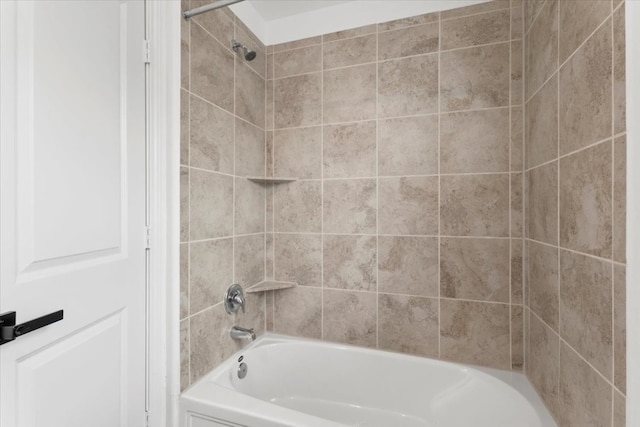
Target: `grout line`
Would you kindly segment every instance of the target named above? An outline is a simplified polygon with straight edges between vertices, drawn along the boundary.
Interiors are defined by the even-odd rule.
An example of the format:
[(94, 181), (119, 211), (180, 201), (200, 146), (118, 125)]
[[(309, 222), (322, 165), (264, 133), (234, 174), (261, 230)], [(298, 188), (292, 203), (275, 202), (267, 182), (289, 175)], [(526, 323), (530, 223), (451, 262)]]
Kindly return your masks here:
[[(545, 0), (541, 6), (540, 7), (527, 29), (526, 20), (526, 14), (523, 13), (523, 37), (527, 37), (529, 33), (538, 19), (547, 3), (547, 1)], [(525, 4), (527, 4), (523, 2), (523, 11), (524, 13)]]
[[(321, 180), (320, 184), (321, 204), (320, 208), (321, 242), (320, 248), (321, 254), (321, 278), (320, 282), (321, 288), (321, 329), (320, 334), (323, 341), (325, 338), (325, 330), (324, 319), (325, 315), (324, 304), (325, 284), (324, 275), (324, 203), (324, 126), (321, 126), (320, 131), (320, 170)], [(320, 123), (324, 124), (324, 50), (323, 37), (321, 37), (320, 51)]]
[[(556, 181), (557, 188), (556, 201), (556, 208), (557, 234), (556, 236), (558, 249), (557, 250), (557, 283), (558, 319), (558, 335), (562, 341), (562, 316), (561, 309), (562, 305), (561, 290), (562, 285), (561, 254), (560, 250), (561, 228), (560, 188), (561, 167), (560, 154), (561, 139), (560, 138), (560, 79), (560, 33), (559, 29), (560, 15), (560, 6), (558, 3), (556, 20), (557, 24), (557, 38), (556, 61), (558, 67), (556, 71), (557, 75), (556, 84), (556, 103), (557, 113), (556, 117), (557, 139), (556, 156), (557, 160)], [(562, 345), (558, 345), (558, 375), (557, 384), (558, 396), (557, 398), (559, 402), (561, 391), (561, 381), (560, 383), (562, 365), (561, 362), (561, 349)]]
[(442, 212), (441, 203), (442, 199), (441, 194), (442, 187), (441, 182), (441, 122), (442, 116), (441, 111), (442, 107), (440, 86), (441, 88), (441, 55), (442, 33), (442, 21), (438, 18), (438, 80), (437, 84), (438, 92), (437, 103), (438, 117), (437, 130), (438, 134), (437, 145), (438, 145), (437, 152), (438, 192), (438, 236), (437, 240), (438, 260), (437, 281), (438, 303), (438, 358), (442, 359), (442, 345), (441, 341), (442, 331), (442, 313), (441, 277), (441, 257), (442, 229), (441, 218)]
[[(570, 152), (562, 155), (559, 154), (559, 148), (560, 144), (558, 142), (558, 157), (548, 161), (541, 163), (530, 168), (525, 170), (525, 172), (529, 172), (533, 170), (556, 162), (560, 163), (560, 161), (575, 154), (582, 152), (595, 147), (601, 144), (609, 142), (613, 139), (611, 136), (606, 137), (606, 138), (590, 144), (586, 146)], [(559, 86), (559, 80), (558, 83)]]
[[(611, 425), (614, 426), (615, 404), (616, 352), (616, 341), (615, 324), (616, 308), (615, 287), (616, 283), (615, 272), (615, 264), (611, 262), (611, 335), (612, 339), (611, 352), (611, 360), (612, 396)], [(614, 250), (616, 242), (616, 236), (614, 232), (615, 224), (615, 142), (615, 138), (611, 138), (611, 174), (610, 178), (611, 182), (611, 225), (610, 230), (612, 238), (611, 251), (610, 255), (612, 260), (614, 259)], [(611, 23), (611, 100), (611, 135), (615, 134), (615, 69), (615, 32), (613, 12), (610, 17)]]
[[(513, 226), (512, 220), (513, 192), (512, 183), (513, 175), (510, 175), (508, 187), (509, 195), (509, 207), (508, 212), (509, 220), (509, 247), (508, 251), (509, 255), (508, 270), (509, 294), (509, 368), (513, 371), (513, 318), (512, 297), (513, 293), (512, 272), (512, 268), (513, 250), (512, 246)], [(510, 39), (509, 50), (509, 105), (513, 106), (513, 61), (512, 56), (513, 44)], [(509, 164), (508, 168), (511, 173), (512, 170), (511, 162), (512, 148), (512, 108), (509, 108), (509, 134), (508, 157)], [(513, 20), (511, 15), (513, 10), (512, 6), (513, 0), (510, 0), (509, 27), (509, 36), (511, 39), (512, 31), (512, 24)]]

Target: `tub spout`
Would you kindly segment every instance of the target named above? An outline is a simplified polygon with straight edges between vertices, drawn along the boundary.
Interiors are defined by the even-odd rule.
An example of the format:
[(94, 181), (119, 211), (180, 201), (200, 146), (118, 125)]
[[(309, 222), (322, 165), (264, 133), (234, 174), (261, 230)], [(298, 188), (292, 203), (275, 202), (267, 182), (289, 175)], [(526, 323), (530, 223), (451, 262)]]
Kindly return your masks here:
[(235, 340), (245, 339), (252, 341), (256, 339), (256, 336), (253, 328), (244, 328), (237, 326), (233, 326), (230, 331), (230, 337)]

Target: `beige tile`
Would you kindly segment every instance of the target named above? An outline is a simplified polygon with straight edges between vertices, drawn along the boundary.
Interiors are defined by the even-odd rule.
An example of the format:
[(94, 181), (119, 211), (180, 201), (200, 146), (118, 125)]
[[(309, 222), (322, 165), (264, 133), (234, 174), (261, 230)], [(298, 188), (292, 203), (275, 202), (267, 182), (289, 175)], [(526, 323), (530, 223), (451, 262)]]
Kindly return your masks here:
[(233, 280), (233, 243), (232, 238), (218, 240), (190, 243), (189, 260), (190, 287), (189, 291), (190, 301), (189, 311), (193, 314), (222, 301), (224, 293)]
[(614, 383), (617, 388), (626, 394), (626, 306), (626, 270), (624, 266), (614, 265), (614, 292), (613, 296), (614, 322)]
[(440, 68), (440, 111), (452, 111), (485, 108), (505, 106), (509, 105), (510, 69), (510, 43), (503, 43), (444, 52), (440, 54), (441, 63)]
[(189, 320), (185, 320), (180, 322), (180, 390), (183, 391), (190, 386), (189, 358), (190, 349), (189, 346)]
[(378, 349), (394, 351), (434, 358), (438, 358), (439, 336), (439, 327), (438, 323), (439, 313), (438, 299), (398, 295), (378, 294)]
[[(551, 0), (542, 2), (544, 4), (537, 18), (525, 38), (525, 91), (526, 95), (525, 99), (529, 99), (542, 85), (545, 81), (555, 73), (558, 67), (558, 4), (557, 0)], [(535, 3), (530, 0), (529, 4)]]
[(511, 41), (511, 105), (518, 105), (523, 104), (524, 92), (524, 87), (523, 74), (524, 70), (523, 41), (521, 40)]
[(322, 43), (322, 36), (316, 36), (278, 44), (273, 46), (273, 52), (275, 53), (287, 50), (290, 50)]
[(181, 61), (181, 87), (188, 90), (190, 87), (190, 69), (189, 71), (190, 63), (190, 30), (191, 23), (186, 20), (181, 20), (181, 49), (180, 53)]
[(224, 312), (223, 303), (195, 315), (190, 320), (190, 343), (191, 347), (190, 356), (190, 363), (191, 383), (193, 383), (201, 378), (233, 354), (234, 350), (233, 343), (228, 334), (232, 324), (232, 318)]
[(441, 358), (462, 363), (468, 363), (507, 370), (511, 367), (510, 352), (510, 318), (509, 305), (489, 303), (461, 301), (442, 299), (440, 303), (440, 350)]
[(265, 139), (265, 152), (266, 160), (265, 158), (266, 166), (265, 164), (266, 170), (266, 175), (264, 176), (270, 177), (274, 177), (274, 161), (275, 163), (274, 157), (275, 153), (274, 152), (274, 131), (266, 131), (265, 134), (266, 138)]
[(523, 247), (524, 243), (522, 239), (511, 239), (511, 304), (523, 304), (523, 266), (524, 262)]
[(323, 66), (325, 70), (334, 68), (352, 66), (361, 64), (375, 62), (377, 59), (376, 44), (377, 36), (374, 34), (364, 36), (336, 41), (324, 44), (323, 49)]
[(185, 167), (181, 167), (180, 170), (180, 241), (184, 242), (189, 240), (190, 217), (189, 208), (190, 187), (189, 180), (189, 168)]
[(438, 297), (438, 238), (422, 237), (403, 237), (381, 236), (378, 239), (378, 292)]
[(322, 67), (322, 45), (314, 45), (313, 46), (303, 47), (298, 49), (281, 52), (274, 54), (274, 77), (278, 78), (320, 71)]
[(236, 53), (237, 63), (243, 62), (259, 74), (264, 80), (266, 65), (266, 51), (262, 43), (248, 28), (240, 19), (236, 19), (236, 39), (244, 43), (249, 48), (256, 52), (255, 60), (249, 61), (244, 60), (243, 52)]
[(526, 167), (530, 168), (552, 160), (558, 157), (558, 80), (556, 74), (530, 99), (525, 108), (526, 150)]
[(612, 273), (611, 264), (600, 260), (575, 253), (561, 250), (560, 255), (560, 333), (563, 338), (608, 379), (612, 379), (612, 358), (613, 354), (612, 319), (613, 304), (612, 299)]
[(442, 39), (441, 44), (441, 49), (446, 50), (506, 41), (510, 39), (510, 9), (480, 14), (454, 19), (442, 21), (441, 26)]
[(274, 80), (266, 80), (265, 111), (265, 120), (266, 118), (265, 129), (268, 130), (273, 130), (275, 126), (274, 123)]
[(284, 185), (279, 185), (274, 188), (274, 230), (277, 232), (321, 232), (322, 190), (320, 181), (298, 181), (288, 183)]
[(322, 107), (321, 102), (321, 73), (310, 74), (274, 80), (274, 124), (275, 128), (297, 127), (302, 126), (308, 126), (320, 124), (321, 120)]
[(233, 235), (233, 177), (192, 169), (190, 173), (190, 240), (199, 240)]
[(607, 258), (611, 258), (612, 250), (612, 151), (611, 142), (607, 141), (594, 147), (579, 152), (560, 160), (560, 244), (564, 247)]
[(275, 232), (274, 225), (274, 186), (267, 186), (266, 193), (266, 201), (265, 212), (266, 232)]
[(378, 182), (379, 211), (378, 230), (380, 234), (408, 235), (438, 235), (438, 177), (432, 176), (430, 177), (414, 177), (380, 178)]
[(325, 44), (329, 42), (362, 36), (370, 34), (376, 33), (377, 29), (377, 24), (372, 24), (368, 25), (340, 31), (323, 35), (323, 41)]
[(441, 234), (451, 236), (478, 236), (509, 237), (509, 174), (493, 175), (488, 174), (484, 175), (471, 175), (441, 176), (441, 187), (440, 212)]
[(512, 173), (511, 176), (511, 237), (523, 237), (523, 200), (522, 196), (523, 184), (523, 173)]
[(324, 123), (332, 123), (371, 119), (376, 117), (376, 64), (369, 64), (359, 66), (325, 71), (323, 77), (323, 105), (322, 110)]
[(234, 119), (231, 114), (215, 106), (196, 97), (190, 96), (190, 166), (230, 174), (234, 174)]
[(231, 112), (234, 108), (234, 58), (232, 53), (214, 39), (197, 24), (191, 23), (191, 91), (201, 97)]
[(317, 179), (321, 178), (322, 158), (322, 128), (319, 126), (315, 127), (310, 127), (278, 130), (274, 131), (274, 176), (281, 177), (292, 177), (302, 179)]
[(329, 233), (349, 233), (353, 234), (366, 233), (376, 233), (376, 179), (355, 179), (353, 180), (327, 180), (323, 182), (323, 231)]
[(612, 54), (611, 23), (609, 19), (569, 60), (560, 70), (560, 99), (559, 103), (560, 119), (560, 151), (562, 155), (586, 146), (610, 136), (612, 131)]
[(526, 195), (527, 193), (525, 226), (527, 230), (527, 237), (536, 240), (551, 244), (558, 244), (558, 166), (557, 162), (553, 162), (527, 172)]
[(534, 21), (538, 16), (542, 7), (546, 4), (545, 0), (528, 0), (524, 2), (524, 16), (525, 32), (529, 31), (530, 28)]
[(273, 331), (277, 333), (311, 338), (320, 339), (322, 335), (321, 325), (322, 325), (322, 288), (299, 287), (281, 290), (274, 292), (274, 308)]
[(274, 275), (276, 280), (294, 282), (302, 286), (313, 286), (318, 287), (322, 286), (321, 280), (322, 262), (322, 247), (320, 235), (284, 234), (275, 234), (274, 245)]
[(376, 276), (377, 254), (377, 240), (375, 236), (359, 236), (325, 235), (323, 241), (324, 287), (348, 290), (354, 290), (375, 292), (377, 288)]
[(190, 132), (190, 119), (189, 102), (190, 94), (185, 90), (181, 88), (180, 95), (180, 165), (189, 165), (189, 148), (190, 140), (189, 142)]
[(614, 418), (613, 427), (626, 427), (626, 398), (621, 394), (617, 391), (614, 391)]
[(378, 117), (392, 117), (430, 113), (438, 112), (438, 55), (433, 55), (420, 56), (382, 62), (378, 64)]
[(558, 356), (559, 352), (560, 340), (559, 336), (543, 323), (532, 313), (529, 320), (528, 347), (528, 351), (526, 355), (527, 372), (527, 376), (546, 405), (552, 414), (557, 415), (559, 411), (559, 386), (560, 364)]
[[(227, 11), (218, 9), (190, 18), (199, 24), (211, 34), (222, 44), (228, 48), (230, 48), (230, 42), (234, 35), (234, 28), (233, 17), (228, 14)], [(208, 0), (190, 0), (190, 8), (194, 8), (209, 4)]]
[(524, 8), (521, 2), (517, 8), (512, 4), (511, 13), (511, 39), (519, 39), (523, 38), (524, 30), (523, 26), (524, 14)]
[(562, 64), (592, 33), (608, 16), (611, 12), (611, 2), (608, 0), (583, 0), (577, 1), (563, 1), (559, 2), (559, 26), (560, 30), (559, 34), (560, 38), (559, 45), (559, 59)]
[(502, 302), (508, 303), (510, 299), (510, 266), (509, 239), (440, 238), (440, 297), (485, 301)]
[(235, 275), (234, 282), (239, 284), (245, 289), (265, 280), (265, 238), (263, 233), (253, 235), (237, 237), (234, 238), (234, 269)]
[(412, 175), (438, 174), (438, 115), (433, 115), (399, 118), (378, 121), (378, 175), (383, 176)]
[(382, 32), (378, 34), (378, 59), (383, 60), (430, 53), (438, 51), (439, 45), (439, 23), (433, 23), (390, 31)]
[(189, 315), (189, 245), (186, 243), (181, 243), (180, 246), (180, 313), (179, 315), (181, 320), (185, 318)]
[[(240, 310), (233, 315), (235, 325), (249, 328), (253, 328), (256, 335), (259, 336), (265, 332), (265, 304), (266, 296), (264, 292), (256, 293), (245, 294), (245, 311), (244, 313)], [(236, 349), (242, 348), (245, 344), (236, 340)]]
[(576, 426), (611, 426), (612, 412), (612, 394), (610, 385), (586, 363), (570, 348), (562, 342), (560, 356), (560, 381), (559, 414), (559, 425)]
[(236, 119), (235, 124), (236, 128), (235, 157), (235, 174), (239, 176), (265, 176), (265, 132), (261, 129), (240, 119)]
[(555, 331), (559, 331), (559, 285), (558, 262), (559, 253), (557, 248), (544, 245), (531, 241), (527, 241), (527, 270), (528, 282), (527, 290), (529, 307), (536, 315)]
[(236, 82), (235, 87), (236, 115), (263, 129), (265, 128), (265, 82), (264, 78), (251, 69), (245, 62), (238, 61), (236, 68)]
[(376, 348), (376, 312), (377, 298), (375, 293), (342, 291), (323, 289), (323, 336), (325, 340)]
[(626, 62), (625, 49), (625, 6), (624, 4), (613, 14), (613, 25), (614, 31), (613, 36), (614, 40), (613, 51), (614, 68), (613, 73), (614, 85), (613, 89), (614, 97), (614, 133), (617, 134), (626, 131), (626, 73), (625, 66)]
[(265, 303), (266, 307), (265, 318), (265, 327), (266, 331), (273, 332), (274, 330), (274, 299), (275, 291), (269, 291), (265, 293)]
[(523, 371), (524, 365), (524, 350), (523, 341), (524, 337), (523, 320), (523, 307), (520, 305), (511, 305), (511, 369), (517, 371)]
[(265, 280), (275, 280), (274, 275), (274, 233), (266, 233), (265, 238)]
[(614, 153), (613, 176), (614, 181), (613, 198), (613, 260), (620, 262), (626, 262), (626, 165), (626, 135), (614, 139)]
[(506, 9), (510, 7), (510, 3), (509, 0), (496, 0), (478, 4), (441, 11), (441, 19), (443, 20), (462, 17), (465, 16), (483, 13), (501, 9)]
[(267, 80), (275, 78), (274, 77), (274, 70), (275, 66), (274, 61), (274, 53), (269, 53), (271, 54), (267, 54), (266, 71), (266, 78)]
[(469, 173), (492, 172), (509, 172), (510, 139), (509, 108), (442, 114), (440, 120), (440, 173)]
[(376, 121), (371, 121), (354, 123), (325, 126), (323, 132), (323, 156), (324, 178), (372, 177), (376, 175)]
[(378, 31), (380, 32), (419, 25), (435, 22), (439, 20), (440, 12), (435, 12), (433, 13), (426, 14), (390, 21), (389, 21), (378, 24)]
[(523, 107), (519, 106), (511, 108), (511, 171), (523, 171), (524, 153), (524, 137), (523, 139), (524, 132), (523, 128), (524, 118)]

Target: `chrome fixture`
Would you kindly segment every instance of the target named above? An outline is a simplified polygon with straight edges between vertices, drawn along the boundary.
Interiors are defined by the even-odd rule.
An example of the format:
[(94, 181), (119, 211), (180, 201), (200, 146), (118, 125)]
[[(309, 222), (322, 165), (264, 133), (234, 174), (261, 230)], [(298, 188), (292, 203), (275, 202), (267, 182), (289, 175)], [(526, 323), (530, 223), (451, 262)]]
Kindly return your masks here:
[(245, 312), (245, 301), (244, 294), (242, 288), (239, 284), (232, 284), (227, 290), (224, 297), (224, 304), (225, 310), (228, 314), (232, 314), (236, 312), (241, 308), (243, 313)]
[(246, 377), (248, 369), (248, 367), (246, 363), (242, 362), (239, 366), (237, 371), (237, 375), (239, 379), (242, 379)]
[(245, 60), (250, 61), (254, 60), (256, 57), (256, 52), (246, 47), (246, 46), (239, 42), (234, 39), (234, 40), (231, 41), (231, 46), (233, 51), (237, 52), (242, 49)]
[(248, 340), (252, 341), (256, 339), (256, 335), (253, 328), (244, 328), (237, 326), (233, 326), (230, 331), (230, 337), (235, 340)]
[(194, 16), (213, 10), (227, 6), (243, 1), (245, 0), (220, 0), (212, 3), (195, 8), (183, 12), (183, 17), (187, 20)]

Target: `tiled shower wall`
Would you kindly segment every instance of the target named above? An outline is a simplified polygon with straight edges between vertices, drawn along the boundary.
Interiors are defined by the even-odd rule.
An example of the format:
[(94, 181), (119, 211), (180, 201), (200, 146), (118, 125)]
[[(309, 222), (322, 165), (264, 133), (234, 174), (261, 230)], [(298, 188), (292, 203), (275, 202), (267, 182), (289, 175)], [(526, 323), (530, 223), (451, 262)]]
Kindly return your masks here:
[(267, 192), (267, 278), (300, 283), (298, 287), (267, 294), (267, 329), (278, 332), (507, 369), (523, 369), (522, 251), (523, 247), (523, 141), (522, 124), (523, 10), (521, 1), (505, 0), (379, 24), (267, 47), (267, 174), (300, 178), (296, 182), (274, 185)]
[(526, 313), (527, 336), (526, 373), (561, 426), (625, 426), (625, 179), (625, 60), (624, 1), (528, 1), (525, 16), (525, 95), (526, 103), (525, 136), (527, 196), (526, 241), (527, 260)]
[[(182, 389), (197, 380), (238, 349), (228, 335), (230, 327), (235, 324), (255, 328), (258, 333), (264, 330), (264, 296), (247, 295), (247, 315), (227, 316), (221, 301), (226, 288), (235, 281), (246, 288), (264, 279), (265, 188), (246, 179), (246, 175), (265, 175), (265, 48), (227, 8), (198, 16), (188, 21), (182, 20), (181, 143), (181, 238), (180, 253), (181, 275), (180, 281), (181, 385)], [(247, 62), (229, 48), (233, 36), (258, 52), (254, 62)], [(183, 9), (194, 8), (209, 1), (183, 2)]]

